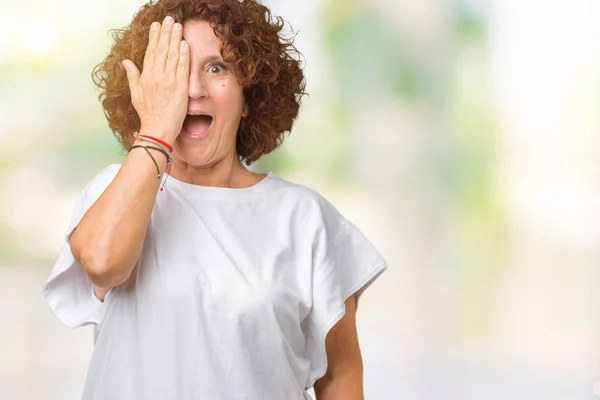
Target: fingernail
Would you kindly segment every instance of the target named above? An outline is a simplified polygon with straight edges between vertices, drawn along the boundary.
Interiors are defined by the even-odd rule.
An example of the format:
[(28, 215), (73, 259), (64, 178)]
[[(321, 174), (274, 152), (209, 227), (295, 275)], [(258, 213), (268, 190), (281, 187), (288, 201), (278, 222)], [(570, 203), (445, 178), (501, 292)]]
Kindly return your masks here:
[(151, 26), (151, 30), (153, 31), (157, 31), (158, 29), (159, 24), (157, 22), (153, 22)]

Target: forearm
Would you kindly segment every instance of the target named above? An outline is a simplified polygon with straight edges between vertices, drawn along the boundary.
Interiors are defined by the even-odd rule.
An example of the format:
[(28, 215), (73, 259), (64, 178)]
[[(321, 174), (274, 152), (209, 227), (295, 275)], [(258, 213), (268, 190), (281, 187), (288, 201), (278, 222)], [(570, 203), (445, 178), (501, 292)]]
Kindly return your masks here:
[[(112, 287), (120, 284), (128, 278), (139, 257), (148, 223), (155, 201), (160, 181), (157, 176), (156, 166), (144, 149), (133, 149), (127, 156), (121, 168), (111, 183), (82, 218), (71, 238), (71, 246), (74, 257), (82, 264), (94, 285), (101, 287)], [(166, 158), (160, 152), (149, 149), (158, 165), (160, 172), (164, 172), (167, 163)], [(148, 141), (136, 144), (149, 145)]]

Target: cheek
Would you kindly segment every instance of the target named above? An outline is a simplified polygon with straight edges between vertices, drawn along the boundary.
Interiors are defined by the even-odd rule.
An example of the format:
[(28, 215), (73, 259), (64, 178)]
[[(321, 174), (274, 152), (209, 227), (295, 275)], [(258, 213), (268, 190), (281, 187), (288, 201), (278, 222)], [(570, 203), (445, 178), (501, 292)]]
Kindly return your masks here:
[(243, 104), (243, 92), (242, 88), (237, 85), (230, 83), (232, 82), (222, 81), (217, 83), (214, 87), (214, 94), (220, 105), (226, 107), (231, 111), (232, 104), (240, 108)]

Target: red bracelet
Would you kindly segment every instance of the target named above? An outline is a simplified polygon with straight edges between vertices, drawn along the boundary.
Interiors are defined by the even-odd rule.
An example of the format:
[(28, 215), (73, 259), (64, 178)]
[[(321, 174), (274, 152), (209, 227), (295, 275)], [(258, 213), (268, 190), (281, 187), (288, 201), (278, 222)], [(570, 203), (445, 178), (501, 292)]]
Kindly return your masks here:
[[(138, 136), (153, 140), (163, 145), (168, 148), (171, 153), (173, 151), (173, 147), (164, 141), (155, 137), (147, 135), (136, 135)], [(136, 136), (135, 134), (134, 136)]]

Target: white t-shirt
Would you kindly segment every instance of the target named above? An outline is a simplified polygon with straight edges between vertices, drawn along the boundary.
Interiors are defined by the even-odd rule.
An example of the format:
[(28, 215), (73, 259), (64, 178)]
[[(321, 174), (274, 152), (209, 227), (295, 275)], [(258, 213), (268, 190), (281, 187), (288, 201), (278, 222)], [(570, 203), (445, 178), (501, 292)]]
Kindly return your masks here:
[(127, 282), (111, 289), (102, 303), (93, 293), (93, 287), (82, 267), (71, 255), (69, 240), (79, 221), (116, 175), (122, 165), (110, 164), (93, 178), (80, 195), (62, 250), (43, 289), (44, 295), (54, 314), (69, 328), (95, 324), (94, 349), (85, 383), (83, 399), (131, 399), (290, 400), (311, 399), (306, 392), (327, 370), (325, 338), (330, 329), (345, 313), (344, 301), (354, 293), (360, 295), (387, 267), (384, 259), (357, 227), (347, 220), (323, 197), (315, 191), (279, 178), (271, 172), (255, 186), (240, 189), (199, 186), (185, 183), (169, 175), (164, 191), (158, 192), (147, 230), (140, 258)]

